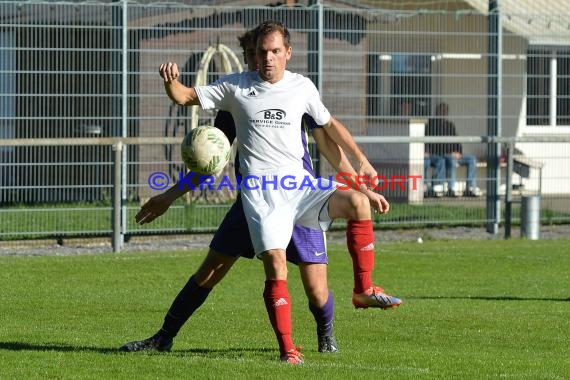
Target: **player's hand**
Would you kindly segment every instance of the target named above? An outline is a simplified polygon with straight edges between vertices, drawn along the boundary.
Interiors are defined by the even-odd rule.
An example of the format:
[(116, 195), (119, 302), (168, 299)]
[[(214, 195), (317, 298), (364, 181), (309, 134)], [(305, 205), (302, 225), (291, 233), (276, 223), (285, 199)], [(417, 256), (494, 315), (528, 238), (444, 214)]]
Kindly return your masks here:
[(370, 189), (361, 190), (368, 198), (371, 206), (375, 213), (384, 214), (388, 213), (390, 209), (390, 205), (383, 195), (375, 192)]
[(162, 63), (159, 68), (159, 73), (165, 82), (171, 82), (179, 77), (180, 74), (179, 69), (177, 64), (172, 62), (165, 62), (167, 63)]
[(135, 221), (139, 224), (144, 224), (149, 223), (153, 221), (158, 217), (165, 213), (171, 205), (172, 201), (164, 193), (155, 196), (151, 198), (142, 206), (140, 211), (135, 215)]
[(361, 162), (359, 167), (358, 174), (360, 176), (362, 176), (367, 179), (368, 187), (372, 187), (377, 186), (377, 183), (372, 183), (372, 181), (378, 182), (377, 177), (378, 173), (377, 172), (371, 164), (366, 160), (366, 161)]

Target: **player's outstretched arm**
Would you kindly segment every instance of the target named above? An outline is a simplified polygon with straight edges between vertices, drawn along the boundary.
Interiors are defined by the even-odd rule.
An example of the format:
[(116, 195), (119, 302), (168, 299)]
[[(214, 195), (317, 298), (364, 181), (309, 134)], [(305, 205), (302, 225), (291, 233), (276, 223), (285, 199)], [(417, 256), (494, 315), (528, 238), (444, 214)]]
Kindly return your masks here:
[(153, 221), (158, 217), (165, 213), (176, 198), (171, 196), (167, 190), (166, 192), (152, 197), (143, 205), (135, 217), (135, 221), (139, 224), (144, 224), (149, 223)]
[(165, 213), (174, 201), (183, 195), (187, 193), (190, 189), (187, 187), (182, 188), (176, 184), (163, 193), (157, 195), (150, 198), (141, 208), (135, 217), (135, 221), (139, 224), (145, 224), (153, 221), (160, 216)]
[(198, 188), (204, 177), (200, 176), (191, 176), (190, 179), (191, 187), (184, 183), (174, 185), (165, 192), (152, 197), (143, 205), (135, 217), (135, 221), (139, 224), (145, 224), (153, 221), (160, 216), (165, 213), (174, 201), (182, 196), (192, 189)]
[(328, 124), (324, 126), (325, 130), (335, 143), (339, 145), (348, 155), (359, 163), (358, 174), (370, 178), (376, 177), (377, 173), (364, 154), (357, 145), (350, 133), (342, 123), (333, 117), (332, 117)]
[(200, 105), (198, 97), (195, 89), (191, 87), (187, 87), (178, 81), (178, 79), (180, 74), (179, 69), (177, 64), (172, 62), (167, 62), (160, 65), (159, 69), (159, 73), (164, 82), (165, 91), (171, 100), (180, 105), (190, 106), (193, 105)]

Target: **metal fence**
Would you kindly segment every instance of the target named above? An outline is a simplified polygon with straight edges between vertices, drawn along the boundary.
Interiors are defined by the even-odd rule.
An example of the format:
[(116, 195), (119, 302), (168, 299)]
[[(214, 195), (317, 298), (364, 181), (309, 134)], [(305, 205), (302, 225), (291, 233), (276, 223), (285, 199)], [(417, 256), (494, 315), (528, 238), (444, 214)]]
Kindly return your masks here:
[[(213, 123), (213, 114), (186, 107), (173, 106), (165, 95), (156, 69), (162, 61), (176, 61), (183, 69), (182, 81), (190, 85), (203, 75), (208, 82), (226, 72), (240, 69), (233, 58), (241, 58), (236, 36), (267, 18), (283, 20), (292, 32), (293, 57), (288, 68), (311, 78), (317, 85), (328, 108), (358, 139), (371, 161), (387, 176), (414, 174), (422, 164), (421, 148), (404, 140), (396, 144), (391, 138), (419, 136), (415, 127), (434, 115), (436, 104), (447, 103), (459, 136), (525, 137), (512, 147), (522, 156), (541, 164), (539, 180), (533, 167), (528, 177), (505, 176), (506, 165), (493, 165), (506, 156), (497, 140), (463, 140), (465, 153), (478, 157), (478, 181), (488, 197), (476, 199), (423, 198), (396, 187), (385, 189), (399, 211), (383, 219), (382, 224), (396, 226), (450, 224), (495, 225), (505, 220), (499, 204), (507, 194), (507, 179), (522, 181), (516, 189), (541, 189), (544, 222), (568, 222), (568, 141), (563, 139), (570, 135), (570, 32), (566, 21), (570, 13), (562, 1), (557, 13), (546, 14), (536, 8), (524, 9), (519, 2), (504, 0), (499, 10), (479, 8), (480, 1), (405, 2), (403, 9), (365, 8), (369, 2), (298, 2), (293, 6), (246, 6), (215, 2), (146, 3), (118, 2), (0, 2), (0, 239), (85, 235), (110, 235), (116, 225), (121, 236), (144, 233), (193, 232), (215, 229), (228, 206), (206, 190), (180, 202), (160, 220), (145, 228), (134, 225), (133, 216), (140, 204), (157, 192), (148, 185), (149, 176), (160, 171), (172, 182), (183, 171), (177, 142), (195, 125)], [(113, 144), (72, 144), (82, 138), (117, 139), (174, 138), (167, 144), (126, 143), (121, 153), (120, 178), (116, 178)], [(114, 220), (113, 204), (118, 201), (113, 184), (120, 181), (120, 221)], [(200, 65), (207, 50), (217, 52), (206, 65)], [(318, 166), (322, 175), (331, 173), (330, 167), (322, 161)], [(66, 143), (48, 144), (49, 139), (65, 139)], [(556, 134), (563, 138), (544, 141), (543, 137)], [(377, 136), (383, 145), (365, 139)], [(28, 143), (10, 144), (17, 139), (27, 139)], [(232, 56), (230, 68), (223, 57)]]
[[(526, 197), (539, 198), (539, 219), (535, 223), (554, 224), (570, 222), (570, 197), (565, 189), (560, 189), (555, 185), (570, 180), (568, 172), (552, 178), (544, 175), (544, 162), (554, 158), (563, 166), (570, 165), (570, 155), (523, 156), (517, 146), (553, 144), (569, 145), (570, 136), (497, 138), (472, 136), (449, 138), (435, 137), (357, 136), (356, 141), (363, 145), (394, 152), (396, 146), (409, 152), (408, 159), (373, 162), (379, 173), (378, 189), (392, 202), (392, 212), (374, 219), (376, 227), (410, 228), (459, 225), (484, 228), (495, 223), (503, 224), (510, 235), (510, 226), (524, 223), (524, 214), (520, 211)], [(98, 201), (22, 203), (5, 203), (0, 210), (1, 227), (0, 241), (30, 238), (65, 238), (77, 236), (111, 236), (115, 249), (119, 250), (125, 240), (134, 235), (150, 234), (211, 232), (216, 229), (231, 204), (231, 196), (220, 203), (215, 194), (221, 190), (228, 191), (228, 185), (221, 187), (218, 179), (194, 191), (174, 204), (167, 213), (151, 224), (140, 226), (135, 223), (134, 217), (144, 199), (125, 201), (122, 195), (123, 151), (127, 148), (146, 148), (158, 145), (174, 147), (180, 144), (181, 138), (144, 138), (16, 139), (3, 142), (4, 146), (87, 148), (103, 147), (113, 153), (108, 166), (110, 180), (95, 185), (90, 180), (78, 185), (86, 191), (82, 193), (86, 198), (94, 191), (106, 193), (106, 197)], [(505, 147), (505, 158), (499, 163), (500, 171), (499, 189), (495, 198), (488, 191), (490, 182), (486, 163), (478, 161), (476, 178), (485, 193), (480, 197), (436, 195), (429, 193), (424, 175), (423, 144), (443, 141), (475, 145), (500, 144)], [(138, 184), (128, 183), (129, 192), (144, 187), (154, 196), (174, 184), (188, 174), (183, 170), (173, 175), (158, 169)], [(466, 189), (466, 173), (460, 171), (457, 181), (459, 191)], [(129, 170), (138, 170), (138, 166), (146, 163), (129, 163)], [(498, 207), (496, 217), (489, 213), (489, 205)], [(168, 163), (174, 166), (183, 166), (179, 159)], [(322, 176), (335, 176), (334, 172), (322, 172)], [(344, 224), (338, 221), (332, 227), (343, 228)], [(86, 164), (79, 171), (92, 171)], [(69, 185), (64, 184), (54, 188), (68, 189)], [(229, 193), (235, 196), (236, 185)], [(562, 190), (559, 194), (552, 190)]]

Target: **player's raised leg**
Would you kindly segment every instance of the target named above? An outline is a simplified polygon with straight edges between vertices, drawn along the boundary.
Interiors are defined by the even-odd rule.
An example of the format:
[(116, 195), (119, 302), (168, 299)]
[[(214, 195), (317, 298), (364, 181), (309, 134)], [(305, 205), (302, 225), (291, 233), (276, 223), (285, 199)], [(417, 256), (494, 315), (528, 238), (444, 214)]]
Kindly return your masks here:
[(366, 195), (353, 189), (335, 191), (329, 201), (328, 213), (331, 218), (344, 218), (348, 220), (347, 231), (347, 246), (353, 262), (354, 285), (352, 303), (357, 308), (366, 308), (371, 307), (385, 309), (398, 307), (402, 302), (399, 298), (386, 294), (382, 288), (373, 284), (371, 276), (374, 269), (375, 256), (374, 235), (371, 213), (370, 201)]

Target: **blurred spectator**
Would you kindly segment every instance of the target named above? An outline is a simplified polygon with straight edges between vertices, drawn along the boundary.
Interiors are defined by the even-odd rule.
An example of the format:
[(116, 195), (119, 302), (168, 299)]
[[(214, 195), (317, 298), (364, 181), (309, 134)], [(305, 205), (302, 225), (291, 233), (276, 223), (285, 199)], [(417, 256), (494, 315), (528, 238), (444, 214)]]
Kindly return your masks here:
[[(442, 156), (429, 154), (426, 150), (424, 158), (424, 192), (426, 197), (440, 197), (444, 195), (445, 160)], [(430, 167), (433, 168), (430, 176)]]
[[(434, 171), (435, 183), (447, 181), (448, 185), (447, 195), (453, 197), (461, 196), (461, 192), (456, 188), (457, 166), (467, 166), (467, 171), (466, 188), (462, 195), (477, 197), (482, 195), (481, 190), (477, 187), (476, 180), (476, 158), (472, 155), (462, 153), (462, 145), (458, 143), (429, 143), (425, 145), (425, 160), (430, 160), (429, 166), (435, 167), (437, 164), (432, 163), (434, 156), (439, 158), (443, 157), (445, 164), (445, 179), (437, 169)], [(447, 120), (448, 112), (448, 105), (445, 103), (439, 103), (436, 107), (436, 117), (429, 120), (425, 130), (425, 136), (456, 136), (456, 129), (453, 122)], [(424, 162), (424, 175), (426, 165)]]

